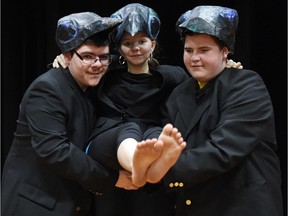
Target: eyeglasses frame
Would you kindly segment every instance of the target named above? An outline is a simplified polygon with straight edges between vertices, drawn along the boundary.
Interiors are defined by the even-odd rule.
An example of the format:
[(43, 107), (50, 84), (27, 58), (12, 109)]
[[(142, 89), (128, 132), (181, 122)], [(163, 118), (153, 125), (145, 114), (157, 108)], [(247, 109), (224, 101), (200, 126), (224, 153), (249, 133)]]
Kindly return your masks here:
[[(91, 65), (96, 63), (98, 61), (104, 66), (109, 66), (107, 65), (111, 64), (112, 60), (112, 56), (109, 54), (104, 54), (109, 56), (109, 63), (106, 65), (101, 62), (101, 57), (100, 59), (98, 55), (94, 60), (94, 62), (90, 64)], [(84, 63), (83, 58), (75, 49), (74, 52), (79, 59), (80, 59), (83, 64), (88, 65), (89, 65), (89, 64)]]

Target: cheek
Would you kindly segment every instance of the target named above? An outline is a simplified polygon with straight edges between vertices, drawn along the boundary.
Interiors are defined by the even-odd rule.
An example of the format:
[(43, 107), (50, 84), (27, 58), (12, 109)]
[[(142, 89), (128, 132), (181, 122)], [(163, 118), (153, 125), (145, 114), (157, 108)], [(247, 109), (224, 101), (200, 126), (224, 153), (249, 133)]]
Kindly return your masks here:
[(188, 66), (191, 60), (191, 57), (189, 55), (185, 54), (183, 54), (183, 61), (186, 66), (188, 63)]
[(74, 61), (71, 61), (69, 65), (70, 72), (72, 70), (73, 72), (74, 70), (76, 74), (77, 73), (82, 70), (82, 65), (81, 65)]
[(150, 47), (146, 47), (142, 48), (142, 53), (145, 54), (149, 54), (153, 52), (153, 49)]
[(126, 54), (129, 50), (127, 47), (122, 46), (120, 50), (119, 51), (122, 56), (125, 56)]

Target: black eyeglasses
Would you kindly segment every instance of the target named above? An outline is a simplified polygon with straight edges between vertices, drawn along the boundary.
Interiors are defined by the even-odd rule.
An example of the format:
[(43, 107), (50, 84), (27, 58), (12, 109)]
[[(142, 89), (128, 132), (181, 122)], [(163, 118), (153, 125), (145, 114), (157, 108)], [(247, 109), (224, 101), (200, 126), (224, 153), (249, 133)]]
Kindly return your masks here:
[(87, 54), (83, 56), (82, 56), (75, 51), (77, 50), (74, 50), (75, 55), (76, 54), (83, 64), (87, 65), (91, 65), (95, 63), (99, 60), (102, 65), (105, 66), (109, 65), (112, 61), (112, 58), (110, 54), (107, 54), (101, 55), (95, 58), (95, 56)]

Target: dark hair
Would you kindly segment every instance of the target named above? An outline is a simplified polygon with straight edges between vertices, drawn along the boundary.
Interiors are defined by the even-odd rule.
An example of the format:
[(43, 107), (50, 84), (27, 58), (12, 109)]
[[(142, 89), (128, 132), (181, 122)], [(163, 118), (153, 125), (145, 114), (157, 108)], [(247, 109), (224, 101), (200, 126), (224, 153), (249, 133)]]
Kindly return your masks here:
[[(103, 32), (97, 33), (91, 36), (84, 40), (82, 44), (79, 46), (86, 45), (103, 46), (110, 46), (110, 44), (107, 33), (104, 30)], [(74, 52), (74, 50), (71, 50), (70, 53), (73, 54)]]
[(89, 37), (85, 40), (84, 39), (83, 44), (88, 45), (104, 46), (108, 46), (110, 45), (108, 37), (108, 34), (104, 31), (105, 32), (101, 32), (93, 35)]

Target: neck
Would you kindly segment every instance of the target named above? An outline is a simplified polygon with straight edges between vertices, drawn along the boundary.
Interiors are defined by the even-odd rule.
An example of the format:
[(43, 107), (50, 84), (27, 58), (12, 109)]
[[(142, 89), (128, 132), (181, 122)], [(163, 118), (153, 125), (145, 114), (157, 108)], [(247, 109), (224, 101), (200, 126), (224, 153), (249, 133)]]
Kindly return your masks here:
[(141, 74), (145, 73), (149, 74), (150, 72), (149, 73), (149, 68), (148, 64), (142, 64), (144, 65), (139, 66), (141, 65), (134, 66), (136, 65), (128, 65), (128, 72), (135, 74)]

